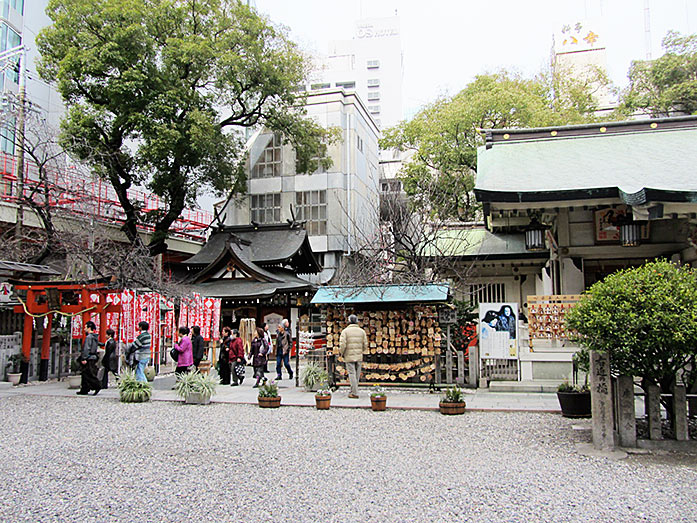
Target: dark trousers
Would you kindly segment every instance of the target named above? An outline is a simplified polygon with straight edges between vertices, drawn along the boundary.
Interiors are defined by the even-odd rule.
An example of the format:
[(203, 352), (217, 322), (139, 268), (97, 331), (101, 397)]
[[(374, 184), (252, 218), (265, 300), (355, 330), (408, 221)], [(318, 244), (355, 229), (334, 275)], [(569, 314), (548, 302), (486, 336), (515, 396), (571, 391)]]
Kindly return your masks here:
[(254, 366), (254, 378), (256, 378), (256, 383), (258, 384), (264, 376), (265, 370), (265, 364), (262, 365)]
[(199, 358), (201, 359), (194, 358), (194, 365), (198, 370), (201, 360), (202, 362), (202, 358)]
[[(109, 375), (109, 369), (105, 367), (103, 367), (103, 374), (101, 382), (101, 388), (103, 389), (107, 389), (108, 387)], [(116, 378), (118, 376), (116, 372), (112, 372)]]
[(98, 372), (96, 360), (87, 360), (86, 364), (82, 365), (81, 372), (81, 387), (79, 392), (82, 394), (86, 394), (91, 390), (99, 391), (101, 388), (101, 384), (96, 372)]
[(177, 366), (175, 370), (175, 375), (179, 375), (188, 372), (189, 366)]
[(220, 360), (219, 363), (219, 376), (221, 380), (221, 385), (229, 385), (230, 383), (231, 374), (230, 363)]
[(276, 371), (277, 377), (282, 377), (282, 363), (285, 367), (291, 379), (293, 376), (293, 372), (289, 362), (290, 356), (290, 351), (284, 355), (282, 352), (277, 353), (276, 358)]

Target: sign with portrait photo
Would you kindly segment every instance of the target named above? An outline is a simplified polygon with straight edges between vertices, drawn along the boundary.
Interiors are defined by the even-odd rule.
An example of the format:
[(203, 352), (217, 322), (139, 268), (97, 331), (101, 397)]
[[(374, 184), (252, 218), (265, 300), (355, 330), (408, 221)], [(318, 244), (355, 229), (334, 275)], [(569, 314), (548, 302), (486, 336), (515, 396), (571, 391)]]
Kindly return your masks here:
[(481, 359), (518, 359), (518, 303), (479, 303), (479, 342)]

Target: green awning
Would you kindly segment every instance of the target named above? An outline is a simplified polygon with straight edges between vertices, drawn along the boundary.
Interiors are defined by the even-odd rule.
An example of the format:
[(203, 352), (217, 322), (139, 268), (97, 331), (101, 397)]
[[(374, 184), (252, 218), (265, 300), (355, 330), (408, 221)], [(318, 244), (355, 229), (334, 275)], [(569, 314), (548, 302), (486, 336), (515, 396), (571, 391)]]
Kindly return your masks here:
[(417, 303), (438, 302), (447, 302), (449, 295), (449, 284), (444, 283), (416, 285), (398, 285), (352, 286), (327, 286), (319, 288), (312, 300), (311, 304), (356, 304), (379, 303), (398, 303), (413, 302)]

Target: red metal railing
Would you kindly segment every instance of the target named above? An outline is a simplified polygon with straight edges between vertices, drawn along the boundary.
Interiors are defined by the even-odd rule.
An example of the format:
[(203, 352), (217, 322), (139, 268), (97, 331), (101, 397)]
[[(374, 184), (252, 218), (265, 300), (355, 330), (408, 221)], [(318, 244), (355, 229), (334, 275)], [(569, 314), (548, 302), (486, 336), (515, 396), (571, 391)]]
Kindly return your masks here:
[[(67, 210), (79, 215), (92, 217), (102, 222), (121, 223), (125, 222), (125, 215), (120, 205), (115, 191), (112, 186), (98, 177), (87, 176), (72, 166), (67, 166), (62, 170), (54, 168), (46, 169), (42, 181), (37, 165), (25, 159), (24, 194), (26, 198), (34, 191), (41, 192), (36, 197), (41, 199), (47, 185), (49, 190), (49, 201), (51, 206)], [(212, 213), (199, 209), (185, 209), (169, 230), (171, 235), (197, 240), (206, 240), (206, 229), (213, 219)], [(18, 194), (15, 156), (0, 152), (0, 200), (16, 202)], [(141, 208), (144, 212), (165, 211), (167, 207), (160, 197), (137, 189), (129, 189), (128, 194), (130, 201)], [(139, 224), (140, 229), (148, 231), (154, 229), (146, 224)]]

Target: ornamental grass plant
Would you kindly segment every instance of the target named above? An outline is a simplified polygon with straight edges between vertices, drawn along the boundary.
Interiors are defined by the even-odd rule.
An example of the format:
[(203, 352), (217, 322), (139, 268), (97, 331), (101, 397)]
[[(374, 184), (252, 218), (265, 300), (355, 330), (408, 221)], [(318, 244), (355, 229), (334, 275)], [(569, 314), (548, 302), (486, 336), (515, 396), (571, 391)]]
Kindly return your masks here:
[(152, 387), (150, 383), (146, 382), (140, 382), (136, 380), (135, 373), (132, 369), (127, 369), (122, 371), (119, 377), (118, 386), (120, 401), (126, 403), (136, 403), (149, 401), (152, 394)]
[(175, 391), (178, 396), (185, 399), (192, 394), (199, 394), (207, 398), (211, 397), (215, 394), (217, 386), (220, 384), (220, 380), (209, 375), (200, 373), (197, 369), (192, 371), (178, 375), (175, 387)]
[(278, 391), (278, 386), (275, 380), (269, 380), (264, 383), (258, 388), (258, 397), (262, 397), (275, 398), (279, 396)]

